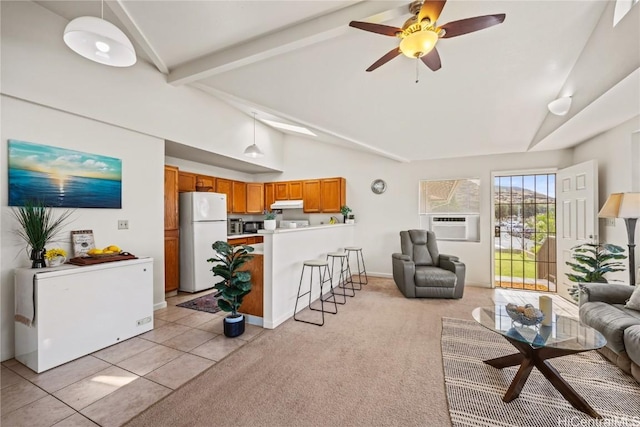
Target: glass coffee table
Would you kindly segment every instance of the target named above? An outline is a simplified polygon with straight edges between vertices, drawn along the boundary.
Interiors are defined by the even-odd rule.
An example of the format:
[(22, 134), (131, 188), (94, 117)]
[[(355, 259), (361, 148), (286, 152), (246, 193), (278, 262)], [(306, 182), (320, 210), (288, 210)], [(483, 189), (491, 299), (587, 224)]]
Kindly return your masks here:
[(546, 360), (554, 358), (601, 348), (607, 343), (605, 337), (594, 329), (581, 323), (576, 319), (553, 314), (551, 325), (524, 326), (512, 320), (507, 313), (504, 305), (495, 306), (475, 308), (472, 313), (474, 319), (483, 326), (501, 335), (519, 351), (518, 353), (483, 361), (498, 369), (519, 365), (520, 367), (503, 398), (503, 402), (510, 402), (518, 397), (533, 368), (536, 367), (559, 392), (577, 409), (595, 418), (603, 418), (560, 376), (559, 372)]

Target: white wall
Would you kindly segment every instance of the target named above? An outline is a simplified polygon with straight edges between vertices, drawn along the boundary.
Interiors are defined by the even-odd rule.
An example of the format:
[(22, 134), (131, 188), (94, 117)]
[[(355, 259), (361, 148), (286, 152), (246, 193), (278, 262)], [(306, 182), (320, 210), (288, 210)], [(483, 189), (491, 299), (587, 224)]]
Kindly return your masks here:
[[(355, 151), (317, 143), (305, 138), (287, 135), (285, 139), (285, 172), (281, 175), (273, 176), (267, 174), (259, 175), (258, 180), (286, 180), (341, 176), (347, 179), (347, 204), (353, 209), (356, 219), (356, 244), (362, 245), (368, 270), (377, 274), (391, 275), (391, 253), (400, 251), (399, 231), (411, 228), (419, 228), (418, 203), (418, 181), (425, 179), (481, 178), (481, 242), (439, 242), (439, 248), (441, 252), (460, 256), (467, 266), (467, 282), (488, 287), (492, 280), (491, 265), (493, 238), (491, 227), (491, 204), (492, 190), (491, 173), (495, 171), (565, 167), (571, 164), (571, 150), (566, 150), (493, 156), (467, 157), (463, 158), (402, 163)], [(383, 178), (389, 187), (381, 196), (370, 191), (370, 183), (377, 178)]]
[(258, 143), (265, 156), (258, 159), (248, 159), (242, 152), (253, 139), (253, 118), (232, 108), (210, 95), (189, 86), (174, 87), (166, 83), (166, 77), (150, 64), (140, 60), (133, 66), (126, 68), (108, 67), (83, 58), (72, 51), (63, 43), (62, 36), (67, 20), (34, 3), (26, 1), (1, 1), (2, 10), (1, 23), (2, 83), (0, 87), (3, 93), (134, 130), (168, 140), (279, 170), (282, 165), (282, 134), (265, 126)]
[(217, 177), (246, 182), (254, 182), (255, 175), (224, 168), (204, 164), (168, 156), (165, 156), (165, 164), (178, 167), (182, 171)]
[[(639, 173), (640, 169), (640, 115), (575, 147), (573, 158), (575, 164), (590, 159), (598, 159), (599, 175), (599, 207), (603, 206), (610, 193), (640, 191)], [(600, 219), (599, 240), (603, 242), (612, 243), (627, 248), (628, 239), (624, 219), (615, 219), (615, 226), (607, 226), (604, 219)], [(628, 273), (623, 272), (607, 274), (608, 278), (628, 281)], [(636, 249), (635, 265), (640, 268), (640, 249)], [(635, 237), (636, 244), (640, 243), (640, 226), (636, 226)]]
[[(0, 167), (0, 206), (1, 218), (0, 251), (2, 262), (0, 269), (0, 342), (1, 348), (0, 359), (4, 360), (13, 356), (14, 306), (13, 268), (31, 266), (23, 243), (14, 234), (17, 224), (8, 207), (7, 168), (7, 139), (14, 139), (118, 158), (122, 160), (122, 209), (77, 209), (60, 237), (64, 240), (56, 244), (72, 253), (68, 234), (72, 230), (92, 229), (98, 247), (115, 244), (138, 256), (149, 256), (154, 258), (154, 304), (162, 304), (164, 300), (164, 195), (164, 141), (159, 139), (20, 100), (1, 96)], [(117, 222), (120, 218), (129, 220), (129, 230), (117, 230)]]

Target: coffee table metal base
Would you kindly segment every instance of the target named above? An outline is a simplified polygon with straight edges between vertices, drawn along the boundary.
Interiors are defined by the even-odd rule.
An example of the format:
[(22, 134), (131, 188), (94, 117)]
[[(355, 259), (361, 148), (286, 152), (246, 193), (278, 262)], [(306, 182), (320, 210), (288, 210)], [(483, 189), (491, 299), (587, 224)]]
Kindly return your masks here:
[(554, 358), (582, 352), (586, 350), (579, 350), (561, 349), (549, 347), (534, 348), (529, 344), (504, 336), (520, 353), (492, 359), (483, 362), (498, 369), (512, 366), (521, 365), (503, 399), (504, 402), (510, 402), (518, 397), (533, 368), (536, 367), (559, 392), (571, 403), (573, 407), (589, 415), (594, 418), (603, 418), (560, 376), (559, 372), (546, 360)]

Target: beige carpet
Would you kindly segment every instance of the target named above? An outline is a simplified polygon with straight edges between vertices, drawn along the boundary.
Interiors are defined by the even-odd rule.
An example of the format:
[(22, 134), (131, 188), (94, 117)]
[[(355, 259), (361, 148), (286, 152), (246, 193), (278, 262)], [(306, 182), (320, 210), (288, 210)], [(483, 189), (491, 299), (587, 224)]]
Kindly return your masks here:
[(370, 283), (340, 307), (337, 315), (328, 315), (324, 327), (319, 327), (289, 320), (274, 330), (267, 330), (258, 337), (171, 394), (131, 421), (128, 426), (378, 426), (451, 426), (445, 391), (441, 347), (442, 316), (472, 320), (470, 311), (477, 306), (491, 304), (492, 290), (467, 287), (463, 300), (406, 299), (400, 294), (392, 280), (370, 278)]

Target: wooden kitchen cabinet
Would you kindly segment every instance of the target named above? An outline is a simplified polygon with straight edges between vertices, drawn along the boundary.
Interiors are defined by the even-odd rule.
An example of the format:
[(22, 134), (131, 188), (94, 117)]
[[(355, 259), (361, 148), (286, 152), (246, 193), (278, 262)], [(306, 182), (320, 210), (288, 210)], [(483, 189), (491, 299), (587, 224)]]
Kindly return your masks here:
[(329, 178), (320, 180), (320, 195), (321, 211), (324, 213), (340, 213), (340, 207), (346, 204), (346, 180), (343, 178)]
[(275, 182), (277, 183), (273, 183), (274, 187), (274, 198), (276, 201), (285, 200), (289, 200), (288, 182)]
[(178, 176), (178, 192), (191, 192), (196, 191), (196, 181), (197, 179), (196, 174), (185, 172), (179, 171)]
[(264, 200), (264, 187), (262, 183), (246, 183), (246, 214), (260, 214), (264, 211), (265, 207)]
[(227, 198), (227, 213), (231, 213), (233, 205), (232, 206), (233, 200), (233, 181), (226, 179), (220, 178), (216, 178), (216, 192), (226, 194)]
[(320, 180), (304, 180), (303, 183), (303, 195), (304, 193), (303, 202), (304, 200), (303, 211), (306, 213), (317, 213), (321, 212), (321, 184)]
[(303, 200), (303, 181), (293, 181), (288, 183), (289, 200)]
[(232, 181), (232, 213), (236, 213), (241, 214), (246, 213), (247, 207), (247, 194), (246, 183), (237, 181)]
[(179, 171), (177, 167), (171, 166), (164, 166), (164, 230), (179, 229), (178, 204)]
[(164, 242), (164, 249), (165, 263), (164, 267), (165, 273), (165, 293), (177, 291), (179, 287), (180, 278), (179, 261), (179, 230), (165, 231)]
[(243, 299), (243, 301), (239, 308), (239, 312), (260, 317), (263, 317), (264, 291), (264, 270), (263, 255), (253, 255), (253, 259), (249, 261), (243, 266), (241, 271), (249, 271), (251, 274), (251, 281), (252, 285), (251, 290)]
[(248, 243), (248, 238), (230, 238), (232, 239), (228, 239), (227, 243), (232, 246), (243, 245), (247, 245)]
[(261, 236), (257, 236), (253, 237), (247, 237), (247, 244), (252, 245), (252, 244), (263, 243), (263, 237)]
[(283, 182), (274, 182), (274, 190), (275, 200), (303, 200), (303, 181), (287, 181)]
[(201, 190), (206, 191), (215, 192), (216, 188), (216, 178), (214, 177), (201, 175), (197, 175), (196, 178), (196, 189), (197, 191), (201, 191), (197, 188), (210, 188), (207, 190)]
[(271, 206), (275, 201), (275, 183), (265, 183), (264, 186), (264, 203), (265, 209), (270, 211), (271, 210)]
[(164, 245), (165, 292), (170, 292), (177, 291), (179, 284), (179, 210), (178, 208), (180, 173), (177, 167), (169, 166), (165, 166), (164, 171), (164, 236), (165, 240)]

